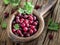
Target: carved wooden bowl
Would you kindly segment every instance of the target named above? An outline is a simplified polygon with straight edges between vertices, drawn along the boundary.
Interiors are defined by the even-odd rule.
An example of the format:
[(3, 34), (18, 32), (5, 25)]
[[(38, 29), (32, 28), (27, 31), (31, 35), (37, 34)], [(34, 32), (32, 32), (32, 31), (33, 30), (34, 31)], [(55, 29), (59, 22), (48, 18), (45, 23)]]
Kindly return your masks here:
[[(14, 20), (15, 16), (14, 14), (10, 17), (8, 22), (9, 22), (7, 29), (7, 31), (8, 37), (14, 41), (23, 42), (27, 42), (35, 39), (39, 37), (41, 34), (44, 28), (44, 22), (43, 18), (38, 12), (34, 10), (33, 13), (34, 15), (35, 13), (35, 17), (36, 15), (39, 21), (39, 27), (37, 32), (33, 35), (29, 37), (20, 37), (16, 35), (12, 32), (12, 27), (11, 29), (13, 18)], [(15, 13), (17, 13), (16, 11)]]

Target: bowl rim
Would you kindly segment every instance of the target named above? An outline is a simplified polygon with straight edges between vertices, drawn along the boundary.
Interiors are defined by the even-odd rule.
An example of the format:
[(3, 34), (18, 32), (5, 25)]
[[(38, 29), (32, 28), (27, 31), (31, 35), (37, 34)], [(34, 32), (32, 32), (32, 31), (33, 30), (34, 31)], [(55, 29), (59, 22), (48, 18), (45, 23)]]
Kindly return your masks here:
[[(12, 35), (16, 38), (20, 40), (21, 42), (24, 42), (35, 39), (35, 38), (39, 37), (39, 35), (43, 32), (44, 26), (44, 21), (43, 17), (39, 14), (38, 15), (37, 11), (33, 11), (33, 15), (34, 14), (38, 17), (39, 23), (40, 21), (39, 26), (41, 28), (38, 28), (38, 31), (33, 35), (29, 37), (20, 37), (16, 35), (13, 33), (11, 28), (12, 22), (15, 17), (15, 15), (12, 15), (13, 19), (12, 17), (10, 20), (8, 28), (9, 26), (9, 32), (8, 31), (8, 30), (6, 31)], [(39, 19), (40, 19), (40, 20), (39, 21)], [(40, 23), (41, 23), (41, 24), (40, 25)], [(41, 25), (42, 25), (42, 26), (41, 27)], [(22, 41), (22, 40), (23, 40), (24, 41)]]

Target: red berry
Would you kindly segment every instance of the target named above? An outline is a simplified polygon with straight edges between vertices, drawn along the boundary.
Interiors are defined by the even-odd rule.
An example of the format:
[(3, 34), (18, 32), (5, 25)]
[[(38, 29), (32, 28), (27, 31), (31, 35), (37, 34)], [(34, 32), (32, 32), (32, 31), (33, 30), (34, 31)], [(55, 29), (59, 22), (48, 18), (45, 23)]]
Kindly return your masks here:
[(38, 23), (39, 22), (35, 22), (32, 24), (36, 26)]
[(19, 19), (21, 17), (17, 16), (16, 15), (16, 19)]
[(21, 13), (19, 13), (18, 16), (21, 17)]
[(11, 32), (16, 33), (16, 30), (14, 29), (11, 30), (13, 31)]
[(27, 26), (26, 28), (25, 26), (23, 29), (24, 32), (27, 32), (28, 30)]
[(23, 23), (24, 19), (22, 17), (20, 20), (20, 23)]
[(31, 34), (33, 34), (33, 30), (31, 28), (29, 32)]
[(21, 31), (19, 30), (17, 30), (17, 34), (21, 34)]
[(31, 24), (30, 28), (33, 29), (36, 27), (32, 25)]
[(22, 38), (24, 36), (20, 30), (17, 30), (17, 34), (19, 34)]
[(39, 5), (35, 5), (35, 9), (39, 9), (41, 7)]
[(16, 22), (19, 23), (21, 21), (18, 19), (16, 19)]
[(25, 35), (21, 34), (19, 35), (22, 37)]
[(53, 35), (51, 33), (49, 36), (50, 41), (52, 38), (53, 40)]
[(33, 31), (35, 34), (37, 31), (37, 29), (35, 27)]
[(29, 24), (26, 24), (26, 27), (29, 27)]
[(26, 24), (30, 23), (29, 22), (28, 19), (25, 19), (24, 22)]
[(7, 18), (9, 15), (9, 13), (7, 12), (4, 13), (4, 18)]
[(29, 24), (32, 24), (34, 22), (30, 20), (29, 19)]
[(23, 28), (26, 26), (25, 23), (22, 23), (21, 26)]
[(34, 16), (33, 19), (36, 20), (36, 16)]
[(28, 15), (24, 15), (24, 18), (28, 18)]
[(30, 34), (28, 33), (27, 32), (26, 37), (30, 37)]
[(16, 22), (14, 21), (12, 22), (13, 26)]
[(31, 15), (29, 15), (29, 20), (33, 20), (33, 16)]

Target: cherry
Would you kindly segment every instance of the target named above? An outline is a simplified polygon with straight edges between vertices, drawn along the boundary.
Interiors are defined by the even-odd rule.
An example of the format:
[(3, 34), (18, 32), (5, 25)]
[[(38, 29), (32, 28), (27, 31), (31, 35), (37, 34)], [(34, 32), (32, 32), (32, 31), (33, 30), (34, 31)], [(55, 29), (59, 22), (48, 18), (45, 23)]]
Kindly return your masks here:
[(4, 13), (4, 18), (7, 18), (9, 15), (9, 13), (7, 12)]
[(29, 15), (24, 15), (24, 19), (25, 17), (27, 20), (28, 16)]
[(28, 19), (25, 19), (24, 22), (26, 24), (30, 23), (29, 22)]
[(30, 37), (30, 34), (28, 33), (27, 32), (26, 37)]
[(21, 31), (19, 30), (17, 30), (17, 34), (21, 34)]
[(37, 21), (32, 24), (36, 26), (38, 23)]
[(17, 34), (19, 34), (22, 38), (24, 36), (21, 31), (22, 30), (17, 30)]
[(25, 27), (29, 27), (29, 23), (25, 25), (27, 26)]
[(12, 22), (13, 26), (16, 22), (14, 21)]
[(22, 17), (20, 20), (20, 23), (23, 23), (24, 19)]
[(50, 41), (52, 38), (53, 40), (53, 35), (51, 33), (49, 36)]
[(30, 28), (33, 29), (36, 27), (32, 25), (31, 24)]
[(31, 34), (33, 34), (33, 30), (31, 28), (29, 32)]
[(25, 27), (25, 23), (22, 23), (21, 26), (23, 29)]
[(18, 19), (16, 19), (16, 22), (19, 23), (21, 21)]
[(27, 26), (26, 28), (25, 26), (23, 29), (24, 32), (27, 32), (28, 30)]
[(36, 16), (34, 16), (33, 19), (36, 20)]
[(13, 31), (11, 32), (16, 33), (16, 30), (14, 29), (11, 30)]
[(35, 34), (37, 31), (37, 29), (35, 27), (33, 31)]
[(29, 19), (29, 24), (32, 24), (34, 22), (30, 20)]
[(21, 17), (21, 13), (19, 13), (18, 16)]
[(29, 15), (29, 20), (33, 20), (33, 16), (31, 15)]
[(35, 9), (39, 9), (41, 7), (39, 5), (35, 5)]
[(16, 19), (19, 19), (21, 17), (17, 16), (16, 15)]

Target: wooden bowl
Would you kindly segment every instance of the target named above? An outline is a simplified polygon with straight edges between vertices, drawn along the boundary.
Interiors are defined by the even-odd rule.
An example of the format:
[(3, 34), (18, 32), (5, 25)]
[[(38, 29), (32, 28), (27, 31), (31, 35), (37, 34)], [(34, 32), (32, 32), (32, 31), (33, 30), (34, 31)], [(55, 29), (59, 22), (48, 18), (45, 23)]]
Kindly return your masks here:
[(33, 35), (29, 37), (20, 37), (16, 35), (13, 33), (11, 28), (13, 19), (15, 18), (15, 17), (14, 13), (9, 19), (8, 28), (7, 26), (7, 31), (8, 37), (14, 41), (23, 42), (27, 42), (35, 39), (40, 36), (44, 28), (44, 22), (43, 17), (39, 14), (38, 13), (38, 12), (34, 10), (33, 13), (34, 14), (36, 15), (39, 21), (39, 27), (37, 32)]

